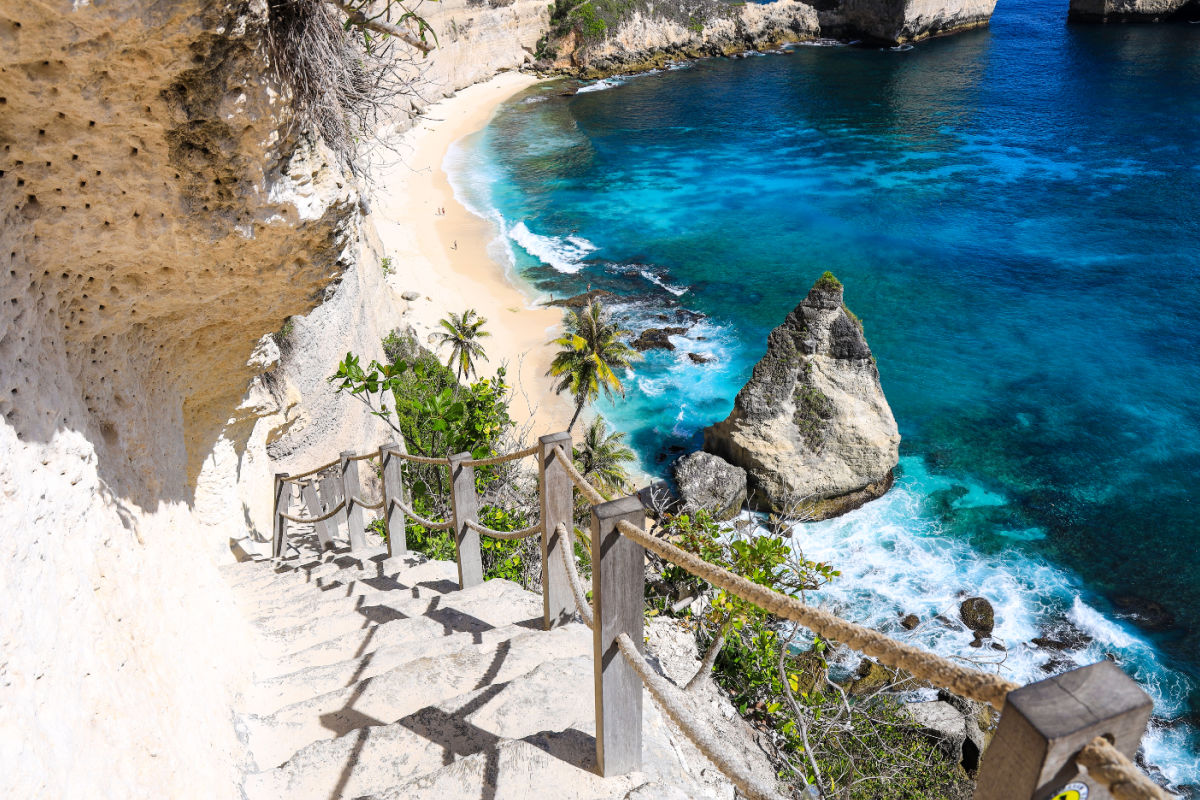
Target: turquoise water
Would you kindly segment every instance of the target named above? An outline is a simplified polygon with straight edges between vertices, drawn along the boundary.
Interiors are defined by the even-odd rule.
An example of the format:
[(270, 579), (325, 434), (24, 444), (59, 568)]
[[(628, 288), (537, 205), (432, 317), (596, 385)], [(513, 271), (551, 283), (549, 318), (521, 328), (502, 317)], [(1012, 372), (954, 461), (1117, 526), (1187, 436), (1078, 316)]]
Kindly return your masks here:
[[(628, 399), (602, 411), (628, 432), (647, 471), (663, 475), (674, 456), (699, 445), (701, 427), (723, 418), (774, 327), (827, 268), (845, 282), (847, 304), (861, 316), (904, 440), (898, 486), (884, 498), (837, 520), (799, 528), (795, 541), (808, 555), (831, 560), (847, 574), (821, 594), (839, 612), (951, 654), (979, 657), (965, 633), (933, 623), (907, 635), (895, 623), (899, 613), (952, 615), (963, 593), (984, 594), (998, 607), (998, 636), (1010, 647), (1001, 669), (1023, 681), (1108, 656), (1114, 658), (1154, 695), (1158, 714), (1145, 748), (1148, 761), (1200, 797), (1200, 529), (1192, 493), (1200, 473), (1200, 253), (1200, 26), (1067, 26), (1062, 2), (1000, 5), (990, 29), (922, 44), (907, 52), (802, 45), (783, 55), (704, 61), (651, 75), (606, 81), (564, 98), (564, 83), (536, 87), (503, 107), (489, 127), (453, 150), (447, 160), (461, 198), (500, 227), (497, 252), (538, 297), (606, 287), (622, 295), (621, 314), (631, 328), (686, 322), (675, 353), (656, 352), (627, 376)], [(1031, 638), (1069, 626), (1093, 640), (1062, 656), (1028, 645)], [(1158, 602), (1170, 617), (1137, 618), (1134, 608)], [(689, 351), (714, 359), (696, 365)]]

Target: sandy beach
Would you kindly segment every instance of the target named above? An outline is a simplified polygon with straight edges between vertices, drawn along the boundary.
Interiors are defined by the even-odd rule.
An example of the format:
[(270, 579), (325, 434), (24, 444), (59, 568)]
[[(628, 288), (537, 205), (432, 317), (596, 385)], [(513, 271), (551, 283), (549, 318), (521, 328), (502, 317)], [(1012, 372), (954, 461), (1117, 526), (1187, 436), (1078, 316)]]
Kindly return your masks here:
[(550, 378), (545, 375), (555, 350), (550, 344), (561, 324), (561, 311), (532, 305), (532, 297), (511, 284), (503, 266), (490, 257), (487, 246), (499, 235), (494, 224), (471, 213), (456, 200), (442, 163), (451, 144), (486, 125), (499, 104), (537, 81), (531, 76), (509, 71), (430, 106), (417, 125), (403, 135), (386, 165), (373, 170), (372, 212), (384, 256), (392, 258), (393, 271), (387, 283), (399, 295), (415, 292), (420, 296), (408, 302), (402, 325), (412, 325), (425, 345), (441, 318), (471, 308), (488, 321), (485, 328), (492, 335), (482, 340), (488, 359), (478, 367), (481, 375), (490, 375), (502, 364), (507, 366), (508, 381), (514, 388), (511, 410), (519, 426), (527, 424), (531, 437), (565, 429), (573, 408), (568, 398), (554, 395)]

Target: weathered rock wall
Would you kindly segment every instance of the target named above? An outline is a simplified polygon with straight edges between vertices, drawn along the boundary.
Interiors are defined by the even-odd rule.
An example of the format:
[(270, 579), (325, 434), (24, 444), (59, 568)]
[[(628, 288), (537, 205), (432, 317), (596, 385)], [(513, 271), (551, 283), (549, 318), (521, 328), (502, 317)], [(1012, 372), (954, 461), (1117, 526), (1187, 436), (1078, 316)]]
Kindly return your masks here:
[(1189, 10), (1200, 11), (1200, 3), (1195, 0), (1071, 0), (1069, 7), (1069, 18), (1074, 21), (1095, 22), (1119, 21), (1124, 22), (1157, 22), (1177, 18)]
[(821, 29), (824, 35), (863, 38), (893, 44), (908, 43), (935, 36), (963, 31), (987, 25), (996, 5), (996, 0), (839, 0), (820, 12)]
[[(0, 503), (0, 654), (0, 749), (5, 753), (4, 794), (16, 797), (236, 797), (238, 745), (228, 708), (247, 667), (245, 631), (224, 598), (196, 512), (205, 472), (215, 469), (230, 419), (253, 417), (254, 407), (237, 410), (253, 371), (244, 366), (260, 335), (320, 302), (328, 285), (355, 259), (357, 194), (325, 152), (289, 116), (286, 90), (271, 81), (262, 45), (266, 2), (73, 3), (0, 2)], [(245, 517), (242, 504), (225, 507), (225, 519)]]
[(698, 4), (687, 14), (669, 2), (634, 10), (619, 20), (607, 35), (590, 42), (573, 31), (558, 41), (551, 67), (591, 77), (622, 71), (645, 69), (661, 66), (670, 60), (729, 54), (815, 38), (819, 33), (817, 13), (810, 5), (792, 0), (776, 0), (766, 4), (749, 3), (737, 6), (720, 3)]

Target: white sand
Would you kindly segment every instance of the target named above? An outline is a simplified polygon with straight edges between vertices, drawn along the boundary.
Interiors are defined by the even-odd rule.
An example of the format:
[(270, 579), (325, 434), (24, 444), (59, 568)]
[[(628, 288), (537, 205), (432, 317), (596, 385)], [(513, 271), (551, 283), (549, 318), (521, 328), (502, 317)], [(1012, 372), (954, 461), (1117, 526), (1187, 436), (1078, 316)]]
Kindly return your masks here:
[(545, 375), (555, 349), (549, 342), (558, 334), (562, 310), (532, 306), (532, 293), (524, 293), (508, 281), (504, 267), (489, 256), (488, 245), (499, 235), (494, 224), (473, 214), (457, 202), (442, 166), (448, 149), (455, 141), (486, 126), (499, 104), (537, 81), (531, 76), (509, 72), (468, 88), (429, 107), (420, 123), (403, 136), (389, 165), (373, 170), (372, 214), (381, 240), (382, 254), (392, 258), (393, 272), (387, 283), (397, 292), (418, 291), (422, 297), (411, 302), (403, 322), (412, 324), (427, 347), (427, 337), (449, 313), (473, 308), (488, 321), (484, 329), (492, 334), (482, 341), (489, 359), (478, 367), (480, 375), (490, 375), (500, 364), (507, 364), (509, 383), (514, 386), (512, 413), (518, 424), (527, 423), (532, 437), (565, 429), (573, 409), (569, 397), (553, 395), (553, 380)]

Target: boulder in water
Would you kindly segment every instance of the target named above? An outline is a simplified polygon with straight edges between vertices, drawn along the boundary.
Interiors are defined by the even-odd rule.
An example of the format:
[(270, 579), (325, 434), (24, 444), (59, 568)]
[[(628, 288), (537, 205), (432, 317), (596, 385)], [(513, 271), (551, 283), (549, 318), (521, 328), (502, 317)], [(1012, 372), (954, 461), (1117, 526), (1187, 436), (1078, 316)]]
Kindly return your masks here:
[(642, 352), (653, 349), (661, 349), (672, 351), (676, 348), (670, 341), (670, 336), (685, 334), (687, 329), (683, 327), (667, 327), (665, 328), (650, 328), (643, 331), (632, 343), (633, 347)]
[(987, 599), (982, 597), (969, 597), (960, 604), (960, 617), (963, 623), (971, 630), (976, 633), (977, 640), (991, 635), (994, 629), (995, 619), (993, 607)]
[(900, 438), (894, 418), (880, 387), (879, 374), (860, 322), (843, 303), (843, 285), (827, 271), (781, 325), (769, 334), (766, 352), (754, 368), (752, 376), (738, 394), (729, 418), (706, 429), (704, 449), (748, 471), (750, 502), (757, 509), (788, 513), (799, 510), (814, 519), (826, 519), (853, 509), (885, 493), (891, 487)]
[(692, 512), (703, 509), (712, 513), (715, 519), (722, 521), (730, 519), (739, 513), (747, 499), (747, 474), (745, 470), (730, 464), (717, 456), (704, 452), (695, 452), (676, 461), (673, 469), (674, 476), (685, 511)]

